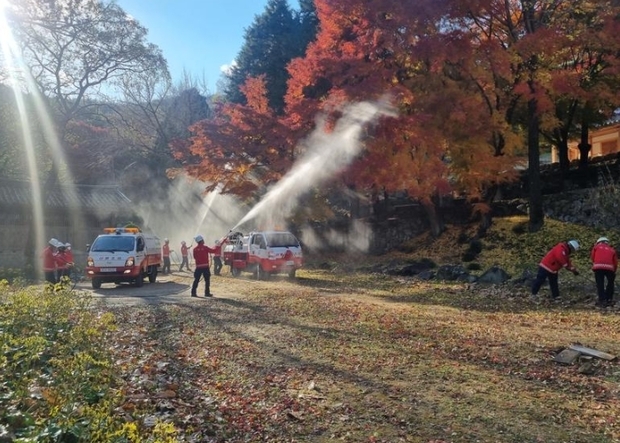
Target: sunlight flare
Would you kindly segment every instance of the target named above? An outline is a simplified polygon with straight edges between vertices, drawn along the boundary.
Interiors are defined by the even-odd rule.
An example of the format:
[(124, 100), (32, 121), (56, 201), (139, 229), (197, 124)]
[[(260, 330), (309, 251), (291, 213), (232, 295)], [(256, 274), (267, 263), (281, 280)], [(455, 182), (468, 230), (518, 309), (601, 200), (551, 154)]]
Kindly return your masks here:
[[(10, 6), (9, 0), (0, 0), (0, 65), (6, 76), (6, 80), (14, 94), (19, 115), (25, 157), (30, 179), (32, 199), (33, 234), (34, 251), (27, 251), (31, 256), (32, 263), (37, 263), (39, 252), (43, 249), (45, 244), (44, 199), (34, 141), (32, 135), (33, 131), (32, 124), (29, 120), (25, 97), (26, 92), (34, 103), (35, 110), (46, 140), (50, 148), (53, 160), (58, 165), (66, 165), (66, 161), (60, 141), (51, 118), (39, 89), (24, 61), (6, 16)], [(78, 202), (77, 194), (70, 171), (66, 171), (68, 181), (71, 185), (66, 188), (72, 202)], [(74, 228), (79, 229), (83, 224), (83, 218), (77, 210), (71, 208), (70, 215)], [(38, 266), (34, 266), (41, 278), (43, 273)]]

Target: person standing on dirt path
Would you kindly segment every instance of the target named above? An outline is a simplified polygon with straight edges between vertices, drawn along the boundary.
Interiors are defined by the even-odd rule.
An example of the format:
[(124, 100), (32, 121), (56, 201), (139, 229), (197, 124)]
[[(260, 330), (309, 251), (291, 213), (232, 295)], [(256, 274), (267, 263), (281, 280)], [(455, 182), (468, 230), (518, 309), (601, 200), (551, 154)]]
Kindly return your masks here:
[(548, 279), (553, 301), (559, 301), (560, 299), (558, 280), (558, 273), (560, 269), (565, 268), (572, 272), (575, 275), (580, 274), (570, 261), (570, 255), (574, 252), (578, 250), (580, 246), (577, 240), (570, 240), (568, 241), (559, 243), (552, 248), (543, 258), (539, 264), (538, 272), (531, 289), (532, 299), (537, 300), (537, 295), (544, 281)]
[(60, 244), (60, 242), (54, 238), (49, 240), (47, 247), (43, 250), (41, 254), (44, 276), (46, 281), (52, 284), (57, 283), (56, 272), (56, 257), (57, 249)]
[(221, 258), (222, 243), (220, 240), (216, 240), (215, 243), (215, 248), (217, 252), (213, 254), (214, 268), (214, 274), (216, 275), (220, 275), (221, 270), (223, 266)]
[(188, 253), (190, 247), (187, 246), (185, 241), (182, 241), (181, 244), (181, 250), (180, 248), (181, 253), (182, 261), (180, 265), (179, 272), (183, 271), (183, 266), (185, 266), (187, 270), (191, 272), (191, 269), (189, 268)]
[(193, 250), (193, 255), (195, 263), (194, 279), (191, 290), (191, 297), (197, 297), (197, 290), (201, 276), (205, 281), (205, 297), (212, 297), (213, 295), (210, 291), (210, 275), (209, 254), (215, 254), (217, 249), (209, 247), (204, 244), (204, 239), (201, 235), (197, 235), (194, 239), (197, 244)]
[(169, 240), (167, 237), (164, 241), (164, 244), (162, 248), (162, 252), (163, 264), (162, 273), (165, 274), (171, 273), (171, 269), (170, 254), (171, 250), (169, 244)]
[(613, 306), (613, 302), (615, 279), (618, 263), (616, 250), (610, 245), (608, 237), (599, 237), (591, 251), (592, 269), (594, 273), (598, 296), (597, 307), (602, 307)]

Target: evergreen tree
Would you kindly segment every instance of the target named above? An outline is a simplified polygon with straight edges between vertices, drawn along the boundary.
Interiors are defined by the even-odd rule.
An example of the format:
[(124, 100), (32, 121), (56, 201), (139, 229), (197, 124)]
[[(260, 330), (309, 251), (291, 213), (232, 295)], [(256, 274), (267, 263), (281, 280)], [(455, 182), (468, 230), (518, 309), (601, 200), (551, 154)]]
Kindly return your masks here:
[(255, 77), (265, 74), (267, 86), (267, 95), (270, 107), (278, 113), (282, 113), (284, 109), (284, 97), (286, 93), (286, 83), (289, 77), (286, 67), (291, 60), (304, 54), (307, 44), (314, 39), (317, 23), (316, 15), (311, 1), (302, 1), (300, 11), (296, 13), (289, 7), (287, 0), (270, 0), (263, 14), (256, 16), (254, 23), (245, 32), (245, 42), (236, 59), (236, 63), (228, 77), (228, 83), (226, 87), (226, 98), (233, 103), (247, 104), (244, 96), (239, 88), (246, 82), (248, 77)]
[(305, 54), (305, 50), (308, 44), (315, 40), (318, 30), (319, 22), (316, 11), (314, 0), (299, 0), (300, 9), (297, 13), (297, 17), (299, 24), (299, 29), (300, 41), (303, 47), (303, 51)]

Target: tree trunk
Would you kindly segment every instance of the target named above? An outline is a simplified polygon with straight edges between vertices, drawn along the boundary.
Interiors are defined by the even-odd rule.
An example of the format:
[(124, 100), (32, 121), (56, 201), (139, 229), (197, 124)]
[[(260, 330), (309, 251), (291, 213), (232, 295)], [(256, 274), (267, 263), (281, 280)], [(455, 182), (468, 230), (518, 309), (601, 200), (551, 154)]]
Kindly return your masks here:
[(491, 186), (485, 191), (484, 196), (484, 203), (488, 206), (488, 210), (480, 213), (481, 218), (478, 230), (478, 235), (482, 237), (486, 234), (487, 230), (492, 226), (492, 210), (491, 210), (493, 202), (499, 191), (499, 185), (496, 184)]
[(438, 238), (445, 229), (445, 226), (441, 218), (437, 212), (435, 203), (431, 201), (422, 203), (422, 205), (427, 216), (431, 233), (434, 238)]
[(569, 171), (570, 167), (570, 162), (568, 154), (568, 140), (560, 136), (557, 144), (559, 159), (560, 170), (563, 177)]
[(589, 143), (589, 126), (586, 120), (583, 118), (581, 126), (581, 135), (580, 142), (578, 146), (580, 152), (579, 165), (579, 169), (584, 172), (588, 167), (589, 158), (589, 154), (591, 150), (591, 146)]
[(544, 218), (540, 171), (539, 129), (539, 118), (537, 114), (537, 103), (535, 99), (531, 99), (528, 103), (528, 158), (529, 164), (528, 168), (529, 190), (529, 232), (536, 232), (542, 228), (544, 224)]

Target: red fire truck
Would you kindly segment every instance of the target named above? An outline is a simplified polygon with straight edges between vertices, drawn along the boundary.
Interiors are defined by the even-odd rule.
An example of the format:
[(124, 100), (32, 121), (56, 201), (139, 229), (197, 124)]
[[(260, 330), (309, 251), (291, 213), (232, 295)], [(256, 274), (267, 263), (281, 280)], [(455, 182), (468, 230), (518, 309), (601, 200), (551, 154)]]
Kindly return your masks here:
[(162, 264), (161, 245), (159, 238), (152, 234), (143, 233), (138, 227), (120, 227), (118, 228), (105, 228), (104, 233), (96, 238), (89, 249), (89, 254), (87, 259), (86, 274), (91, 280), (93, 289), (99, 289), (102, 283), (111, 282), (118, 284), (125, 282), (133, 283), (140, 288), (143, 284), (144, 278), (148, 278), (150, 283), (155, 283), (159, 266)]
[(290, 278), (294, 278), (297, 270), (303, 266), (303, 252), (299, 241), (292, 233), (285, 231), (258, 231), (245, 235), (240, 232), (235, 232), (228, 235), (227, 243), (222, 252), (224, 264), (230, 266), (231, 274), (236, 277), (240, 275), (242, 271), (254, 273), (257, 279), (268, 280), (272, 274), (287, 273)]

